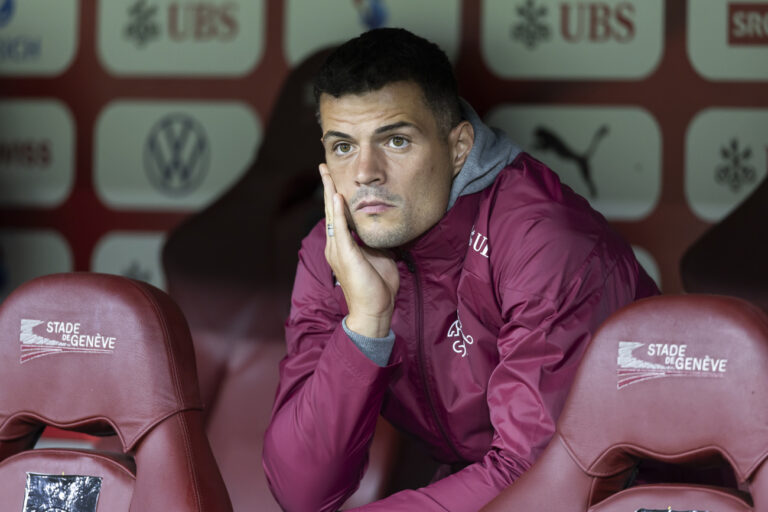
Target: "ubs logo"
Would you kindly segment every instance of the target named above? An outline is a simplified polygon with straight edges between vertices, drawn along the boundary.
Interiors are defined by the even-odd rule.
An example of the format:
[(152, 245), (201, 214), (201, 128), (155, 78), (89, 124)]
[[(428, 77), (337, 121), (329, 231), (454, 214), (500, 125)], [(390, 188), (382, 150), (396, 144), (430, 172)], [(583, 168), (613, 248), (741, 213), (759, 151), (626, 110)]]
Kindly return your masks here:
[(213, 40), (230, 41), (238, 34), (238, 24), (236, 14), (237, 4), (230, 2), (219, 5), (205, 2), (172, 2), (168, 4), (164, 22), (157, 19), (160, 13), (158, 5), (149, 5), (146, 0), (137, 0), (128, 10), (130, 19), (125, 29), (125, 36), (129, 39), (133, 39), (139, 47), (159, 38), (163, 24), (167, 25), (166, 30), (168, 37), (175, 42), (190, 40), (198, 42), (203, 42)]
[(522, 20), (512, 27), (512, 38), (520, 41), (527, 47), (531, 49), (535, 48), (539, 42), (544, 41), (549, 39), (551, 35), (551, 30), (549, 26), (545, 24), (548, 8), (543, 6), (536, 6), (533, 0), (527, 0), (525, 4), (517, 7), (516, 11)]
[(728, 6), (728, 44), (732, 46), (747, 45), (768, 45), (768, 3), (730, 3)]
[(157, 6), (151, 6), (147, 5), (146, 0), (139, 0), (128, 9), (131, 20), (126, 27), (125, 34), (130, 39), (135, 39), (138, 46), (142, 46), (148, 42), (158, 37), (160, 29), (158, 24), (155, 20), (155, 16), (158, 10)]
[(730, 145), (721, 147), (721, 156), (724, 162), (716, 168), (715, 179), (717, 183), (728, 186), (734, 192), (738, 192), (742, 185), (756, 182), (756, 171), (754, 167), (750, 165), (750, 160), (752, 156), (752, 150), (749, 146), (742, 148), (739, 147), (739, 141), (735, 138), (731, 140)]
[[(523, 43), (529, 50), (535, 48), (539, 43), (550, 40), (553, 32), (557, 34), (567, 43), (578, 43), (582, 42), (601, 43), (612, 41), (626, 44), (635, 38), (635, 8), (632, 3), (624, 2), (613, 5), (601, 2), (563, 2), (553, 5), (554, 9), (536, 4), (536, 0), (526, 0), (525, 4), (516, 7), (516, 12), (520, 20), (512, 26), (511, 33), (512, 38)], [(549, 19), (550, 13), (559, 18), (551, 23)]]
[(358, 12), (359, 19), (362, 25), (366, 27), (370, 30), (383, 27), (387, 24), (388, 14), (386, 7), (384, 5), (383, 0), (354, 0), (353, 2), (355, 8)]
[(153, 126), (146, 140), (144, 152), (144, 166), (149, 179), (158, 190), (172, 196), (182, 196), (190, 193), (198, 187), (207, 173), (210, 160), (210, 149), (207, 135), (202, 125), (192, 117), (185, 114), (175, 113), (164, 117)]
[(0, 28), (2, 28), (8, 24), (13, 16), (14, 10), (14, 0), (4, 0), (0, 5)]

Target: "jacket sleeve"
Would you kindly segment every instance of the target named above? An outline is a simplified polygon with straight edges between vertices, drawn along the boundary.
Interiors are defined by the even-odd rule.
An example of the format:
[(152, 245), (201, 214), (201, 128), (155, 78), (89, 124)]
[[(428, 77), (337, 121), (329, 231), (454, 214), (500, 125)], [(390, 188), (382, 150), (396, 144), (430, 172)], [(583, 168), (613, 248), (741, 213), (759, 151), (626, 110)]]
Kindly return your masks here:
[(395, 366), (379, 367), (361, 352), (348, 337), (341, 324), (345, 311), (334, 296), (334, 284), (331, 271), (324, 258), (322, 249), (307, 247), (306, 241), (300, 255), (290, 312), (286, 325), (287, 354), (280, 366), (280, 379), (270, 425), (265, 435), (263, 454), (263, 464), (269, 485), (278, 502), (287, 511), (314, 511), (336, 510), (356, 489), (365, 470), (369, 448), (385, 391)]
[[(367, 511), (476, 511), (511, 484), (530, 467), (552, 437), (556, 423), (582, 355), (592, 334), (611, 312), (634, 300), (638, 276), (636, 262), (626, 247), (618, 261), (598, 242), (585, 259), (583, 251), (575, 271), (566, 282), (543, 284), (538, 295), (517, 289), (515, 280), (508, 280), (499, 291), (501, 310), (504, 323), (497, 340), (500, 359), (490, 378), (487, 397), (494, 434), (491, 448), (482, 459), (458, 472), (419, 490), (405, 491), (359, 509)], [(558, 267), (539, 251), (535, 251), (541, 276)], [(554, 258), (562, 257), (562, 252), (551, 252)], [(554, 281), (563, 276), (555, 273)]]

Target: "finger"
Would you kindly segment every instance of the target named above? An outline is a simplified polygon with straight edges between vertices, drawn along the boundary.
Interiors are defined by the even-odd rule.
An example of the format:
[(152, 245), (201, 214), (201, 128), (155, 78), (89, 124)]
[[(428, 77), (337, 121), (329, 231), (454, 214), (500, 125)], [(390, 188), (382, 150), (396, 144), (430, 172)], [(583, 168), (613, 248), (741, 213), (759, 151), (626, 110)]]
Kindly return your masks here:
[(325, 208), (325, 236), (326, 256), (330, 255), (329, 251), (332, 251), (334, 244), (335, 232), (333, 206), (333, 196), (336, 192), (336, 186), (326, 164), (320, 164), (319, 168), (320, 172), (320, 178), (323, 182), (323, 201)]
[(332, 199), (335, 236), (339, 247), (348, 250), (357, 248), (357, 244), (355, 244), (348, 228), (345, 212), (346, 203), (342, 195), (338, 193), (335, 193)]
[[(324, 205), (326, 221), (326, 226), (333, 225), (334, 221), (333, 204), (333, 196), (335, 193), (335, 186), (328, 170), (327, 165), (323, 163), (319, 165), (319, 170), (323, 186)], [(326, 229), (326, 238), (328, 238), (328, 229)]]

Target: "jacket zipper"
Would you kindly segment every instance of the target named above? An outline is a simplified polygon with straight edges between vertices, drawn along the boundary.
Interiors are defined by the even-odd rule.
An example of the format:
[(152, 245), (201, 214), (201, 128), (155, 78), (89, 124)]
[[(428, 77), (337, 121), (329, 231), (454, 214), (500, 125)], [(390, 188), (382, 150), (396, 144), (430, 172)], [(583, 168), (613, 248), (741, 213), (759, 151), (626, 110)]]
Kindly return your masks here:
[(425, 351), (423, 339), (423, 300), (421, 284), (419, 273), (415, 263), (408, 252), (403, 252), (402, 257), (410, 273), (414, 276), (416, 300), (417, 333), (417, 348), (418, 346), (417, 358), (424, 391), (428, 401), (432, 415), (445, 442), (452, 452), (460, 461), (464, 460), (448, 436), (447, 431), (439, 417), (433, 396), (427, 380), (427, 373), (425, 363)]

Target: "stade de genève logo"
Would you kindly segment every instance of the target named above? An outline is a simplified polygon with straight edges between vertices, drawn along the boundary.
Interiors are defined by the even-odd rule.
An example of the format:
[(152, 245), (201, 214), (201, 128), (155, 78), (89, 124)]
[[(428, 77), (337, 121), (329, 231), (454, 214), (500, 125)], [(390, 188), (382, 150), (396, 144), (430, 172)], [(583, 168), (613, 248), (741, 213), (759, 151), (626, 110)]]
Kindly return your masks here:
[[(669, 377), (695, 377), (712, 378), (723, 377), (727, 370), (728, 359), (713, 357), (709, 355), (697, 356), (690, 355), (688, 344), (650, 343), (644, 343), (628, 341), (619, 341), (618, 347), (617, 370), (617, 389), (621, 389), (630, 385), (648, 380)], [(641, 347), (647, 347), (644, 351), (636, 353)]]
[[(21, 353), (20, 358), (20, 363), (25, 363), (37, 358), (50, 355), (70, 352), (83, 353), (110, 354), (114, 352), (117, 341), (116, 337), (96, 333), (90, 334), (83, 331), (80, 322), (56, 321), (49, 321), (30, 319), (21, 319), (19, 336)], [(34, 332), (37, 327), (38, 333)]]

